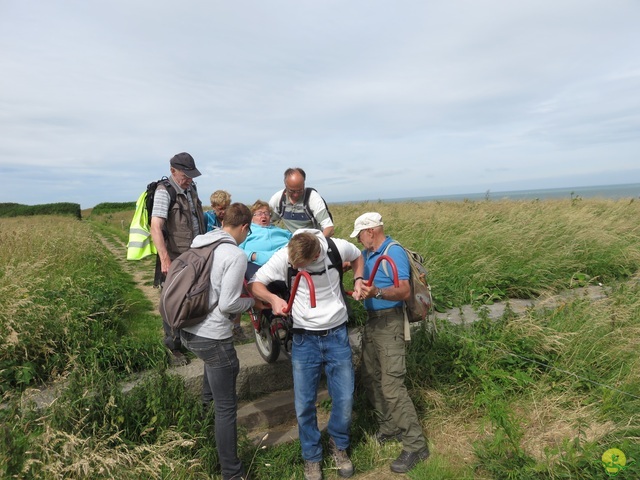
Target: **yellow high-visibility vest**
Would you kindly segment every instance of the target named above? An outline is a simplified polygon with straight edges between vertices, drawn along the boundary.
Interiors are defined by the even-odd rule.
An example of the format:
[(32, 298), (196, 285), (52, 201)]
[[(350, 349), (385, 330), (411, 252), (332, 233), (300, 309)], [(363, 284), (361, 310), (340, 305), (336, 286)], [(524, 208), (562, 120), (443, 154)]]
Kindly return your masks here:
[(127, 260), (139, 260), (153, 254), (157, 254), (157, 250), (152, 241), (150, 230), (150, 224), (146, 207), (146, 199), (147, 193), (145, 189), (136, 202), (136, 209), (130, 226), (129, 235), (129, 239), (127, 247)]

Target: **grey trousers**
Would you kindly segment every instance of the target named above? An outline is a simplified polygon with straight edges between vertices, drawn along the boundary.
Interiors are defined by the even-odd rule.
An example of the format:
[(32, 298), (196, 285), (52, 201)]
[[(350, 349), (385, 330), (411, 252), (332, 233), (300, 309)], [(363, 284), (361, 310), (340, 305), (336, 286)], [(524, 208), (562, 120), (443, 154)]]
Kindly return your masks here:
[(391, 309), (384, 313), (368, 312), (368, 320), (364, 330), (363, 341), (362, 380), (367, 392), (368, 397), (378, 417), (380, 432), (389, 435), (401, 432), (403, 447), (407, 452), (415, 452), (426, 446), (426, 440), (413, 403), (409, 396), (405, 385), (406, 365), (405, 361), (404, 318), (401, 309)]

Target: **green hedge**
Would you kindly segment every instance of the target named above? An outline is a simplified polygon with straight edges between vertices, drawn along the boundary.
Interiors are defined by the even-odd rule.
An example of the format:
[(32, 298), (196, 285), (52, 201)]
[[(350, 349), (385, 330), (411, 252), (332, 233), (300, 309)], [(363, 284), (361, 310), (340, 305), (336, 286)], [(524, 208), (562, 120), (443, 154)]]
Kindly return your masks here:
[(34, 205), (33, 206), (14, 203), (0, 203), (0, 217), (34, 216), (37, 215), (71, 215), (81, 219), (82, 219), (80, 205), (76, 203), (62, 202), (61, 203), (57, 203)]
[(91, 214), (105, 214), (118, 212), (135, 210), (136, 206), (136, 202), (105, 202), (97, 205), (92, 209)]

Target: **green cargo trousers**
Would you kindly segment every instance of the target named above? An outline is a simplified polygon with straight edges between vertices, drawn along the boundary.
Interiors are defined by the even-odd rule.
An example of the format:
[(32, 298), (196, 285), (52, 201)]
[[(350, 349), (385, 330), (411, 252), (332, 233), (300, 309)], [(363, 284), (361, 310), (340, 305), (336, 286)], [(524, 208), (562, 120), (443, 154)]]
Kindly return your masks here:
[(368, 312), (368, 320), (364, 330), (363, 341), (362, 380), (365, 386), (369, 400), (374, 408), (379, 422), (380, 433), (391, 435), (401, 432), (402, 436), (403, 449), (409, 452), (415, 452), (426, 446), (426, 440), (413, 403), (409, 396), (404, 382), (406, 373), (404, 329), (404, 317), (401, 307)]

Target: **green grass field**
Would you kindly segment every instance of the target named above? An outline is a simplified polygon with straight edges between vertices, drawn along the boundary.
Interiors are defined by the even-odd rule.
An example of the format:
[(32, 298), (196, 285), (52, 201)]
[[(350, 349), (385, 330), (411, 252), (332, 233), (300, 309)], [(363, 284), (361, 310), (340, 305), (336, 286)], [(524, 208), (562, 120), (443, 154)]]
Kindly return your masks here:
[[(406, 246), (423, 253), (438, 310), (470, 305), (477, 307), (481, 320), (468, 327), (440, 322), (438, 336), (432, 343), (423, 331), (414, 335), (408, 354), (408, 383), (431, 445), (432, 457), (407, 476), (416, 479), (605, 479), (602, 455), (614, 447), (625, 453), (628, 462), (617, 478), (640, 478), (640, 421), (640, 369), (638, 349), (640, 334), (640, 230), (640, 204), (634, 200), (572, 199), (567, 200), (332, 204), (337, 237), (347, 238), (356, 217), (368, 210), (382, 213), (387, 232)], [(123, 245), (133, 211), (83, 214), (83, 222), (71, 217), (43, 216), (0, 218), (0, 338), (0, 385), (5, 407), (0, 410), (0, 478), (71, 478), (219, 478), (211, 418), (203, 417), (198, 400), (165, 371), (166, 361), (160, 338), (160, 319), (102, 240)], [(371, 413), (359, 387), (354, 412), (352, 457), (361, 478), (379, 478), (398, 448), (376, 446)], [(255, 479), (303, 478), (299, 444), (257, 450), (244, 438), (240, 450), (244, 465), (251, 465)], [(498, 322), (483, 315), (483, 305), (511, 298), (533, 298), (591, 284), (604, 284), (608, 297), (597, 301), (581, 296), (553, 308), (516, 315), (508, 310)], [(65, 378), (67, 387), (51, 408), (39, 412), (21, 398), (26, 389)], [(119, 381), (142, 369), (156, 372), (127, 396), (120, 393)], [(149, 261), (137, 268), (150, 270)], [(327, 479), (338, 475), (325, 471)]]

